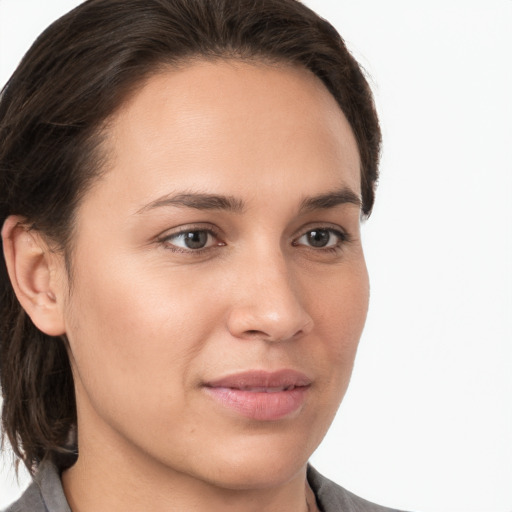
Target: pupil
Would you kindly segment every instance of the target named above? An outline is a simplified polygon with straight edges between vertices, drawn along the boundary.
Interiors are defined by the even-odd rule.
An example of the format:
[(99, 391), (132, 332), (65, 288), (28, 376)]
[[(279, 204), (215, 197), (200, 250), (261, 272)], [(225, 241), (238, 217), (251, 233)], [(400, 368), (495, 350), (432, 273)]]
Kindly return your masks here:
[(193, 232), (190, 232), (185, 235), (185, 244), (188, 248), (193, 249), (198, 249), (202, 248), (206, 245), (207, 241), (207, 233), (203, 231), (197, 231)]
[(312, 247), (322, 247), (326, 246), (329, 241), (330, 235), (327, 230), (315, 230), (308, 233), (308, 241)]

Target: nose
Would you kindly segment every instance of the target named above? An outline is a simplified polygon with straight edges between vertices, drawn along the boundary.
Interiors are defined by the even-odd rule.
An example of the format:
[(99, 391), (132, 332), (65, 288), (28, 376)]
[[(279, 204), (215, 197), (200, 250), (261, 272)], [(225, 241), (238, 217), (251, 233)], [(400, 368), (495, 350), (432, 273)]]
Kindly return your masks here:
[(228, 330), (234, 336), (241, 339), (260, 339), (270, 342), (280, 342), (293, 339), (297, 339), (310, 333), (313, 328), (313, 320), (306, 310), (300, 288), (286, 264), (281, 254), (272, 257), (263, 255), (254, 255), (241, 265), (233, 282), (234, 291), (233, 296), (233, 304), (228, 317)]

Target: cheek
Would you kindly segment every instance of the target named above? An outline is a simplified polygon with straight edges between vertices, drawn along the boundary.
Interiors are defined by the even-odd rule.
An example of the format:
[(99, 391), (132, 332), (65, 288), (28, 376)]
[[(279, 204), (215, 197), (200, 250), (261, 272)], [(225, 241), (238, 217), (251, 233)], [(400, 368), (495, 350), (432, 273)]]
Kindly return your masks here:
[[(145, 404), (148, 410), (158, 410), (159, 394), (175, 398), (174, 402), (180, 403), (179, 390), (183, 389), (183, 382), (187, 380), (190, 363), (199, 351), (218, 315), (213, 308), (214, 303), (202, 300), (201, 291), (180, 282), (179, 275), (170, 280), (156, 272), (152, 275), (133, 268), (126, 262), (108, 266), (104, 262), (102, 267), (83, 262), (80, 275), (76, 279), (75, 287), (68, 312), (68, 335), (76, 373), (96, 409), (108, 409), (113, 414), (127, 405), (123, 396), (134, 403)], [(201, 304), (201, 318), (198, 322), (198, 304)]]
[(316, 307), (317, 311), (316, 322), (319, 340), (324, 340), (319, 344), (323, 347), (324, 353), (322, 359), (325, 365), (324, 374), (329, 375), (333, 382), (333, 386), (338, 388), (344, 393), (350, 377), (358, 345), (367, 316), (369, 300), (369, 283), (367, 270), (363, 259), (360, 264), (351, 268), (350, 272), (345, 272), (337, 279), (333, 279), (327, 287), (324, 300), (317, 302)]

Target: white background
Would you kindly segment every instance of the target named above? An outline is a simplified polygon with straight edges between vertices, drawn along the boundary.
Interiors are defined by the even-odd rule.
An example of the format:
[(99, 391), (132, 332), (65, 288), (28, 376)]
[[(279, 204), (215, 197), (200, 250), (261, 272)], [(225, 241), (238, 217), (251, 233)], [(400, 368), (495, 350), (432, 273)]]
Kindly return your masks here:
[[(372, 281), (371, 308), (349, 392), (326, 440), (313, 457), (313, 463), (328, 476), (369, 500), (413, 511), (512, 512), (512, 266), (512, 0), (383, 0), (310, 0), (306, 3), (333, 23), (371, 76), (385, 135), (380, 185), (374, 213), (364, 228), (365, 245)], [(4, 84), (33, 39), (54, 19), (80, 2), (73, 0), (0, 0), (0, 84)], [(0, 508), (19, 494), (7, 455), (0, 470)]]

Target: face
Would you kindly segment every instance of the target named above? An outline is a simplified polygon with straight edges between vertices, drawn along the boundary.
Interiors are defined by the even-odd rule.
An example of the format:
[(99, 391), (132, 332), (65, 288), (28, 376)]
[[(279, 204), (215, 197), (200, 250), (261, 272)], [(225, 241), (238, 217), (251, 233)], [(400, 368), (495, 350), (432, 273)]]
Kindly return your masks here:
[(121, 109), (109, 126), (106, 147), (110, 159), (105, 174), (85, 196), (77, 213), (72, 289), (63, 312), (76, 384), (80, 456), (111, 452), (183, 475), (230, 488), (265, 486), (285, 481), (301, 470), (325, 434), (346, 391), (368, 304), (368, 280), (360, 239), (360, 163), (356, 142), (344, 115), (321, 82), (309, 72), (291, 67), (221, 61), (196, 63), (152, 77)]

